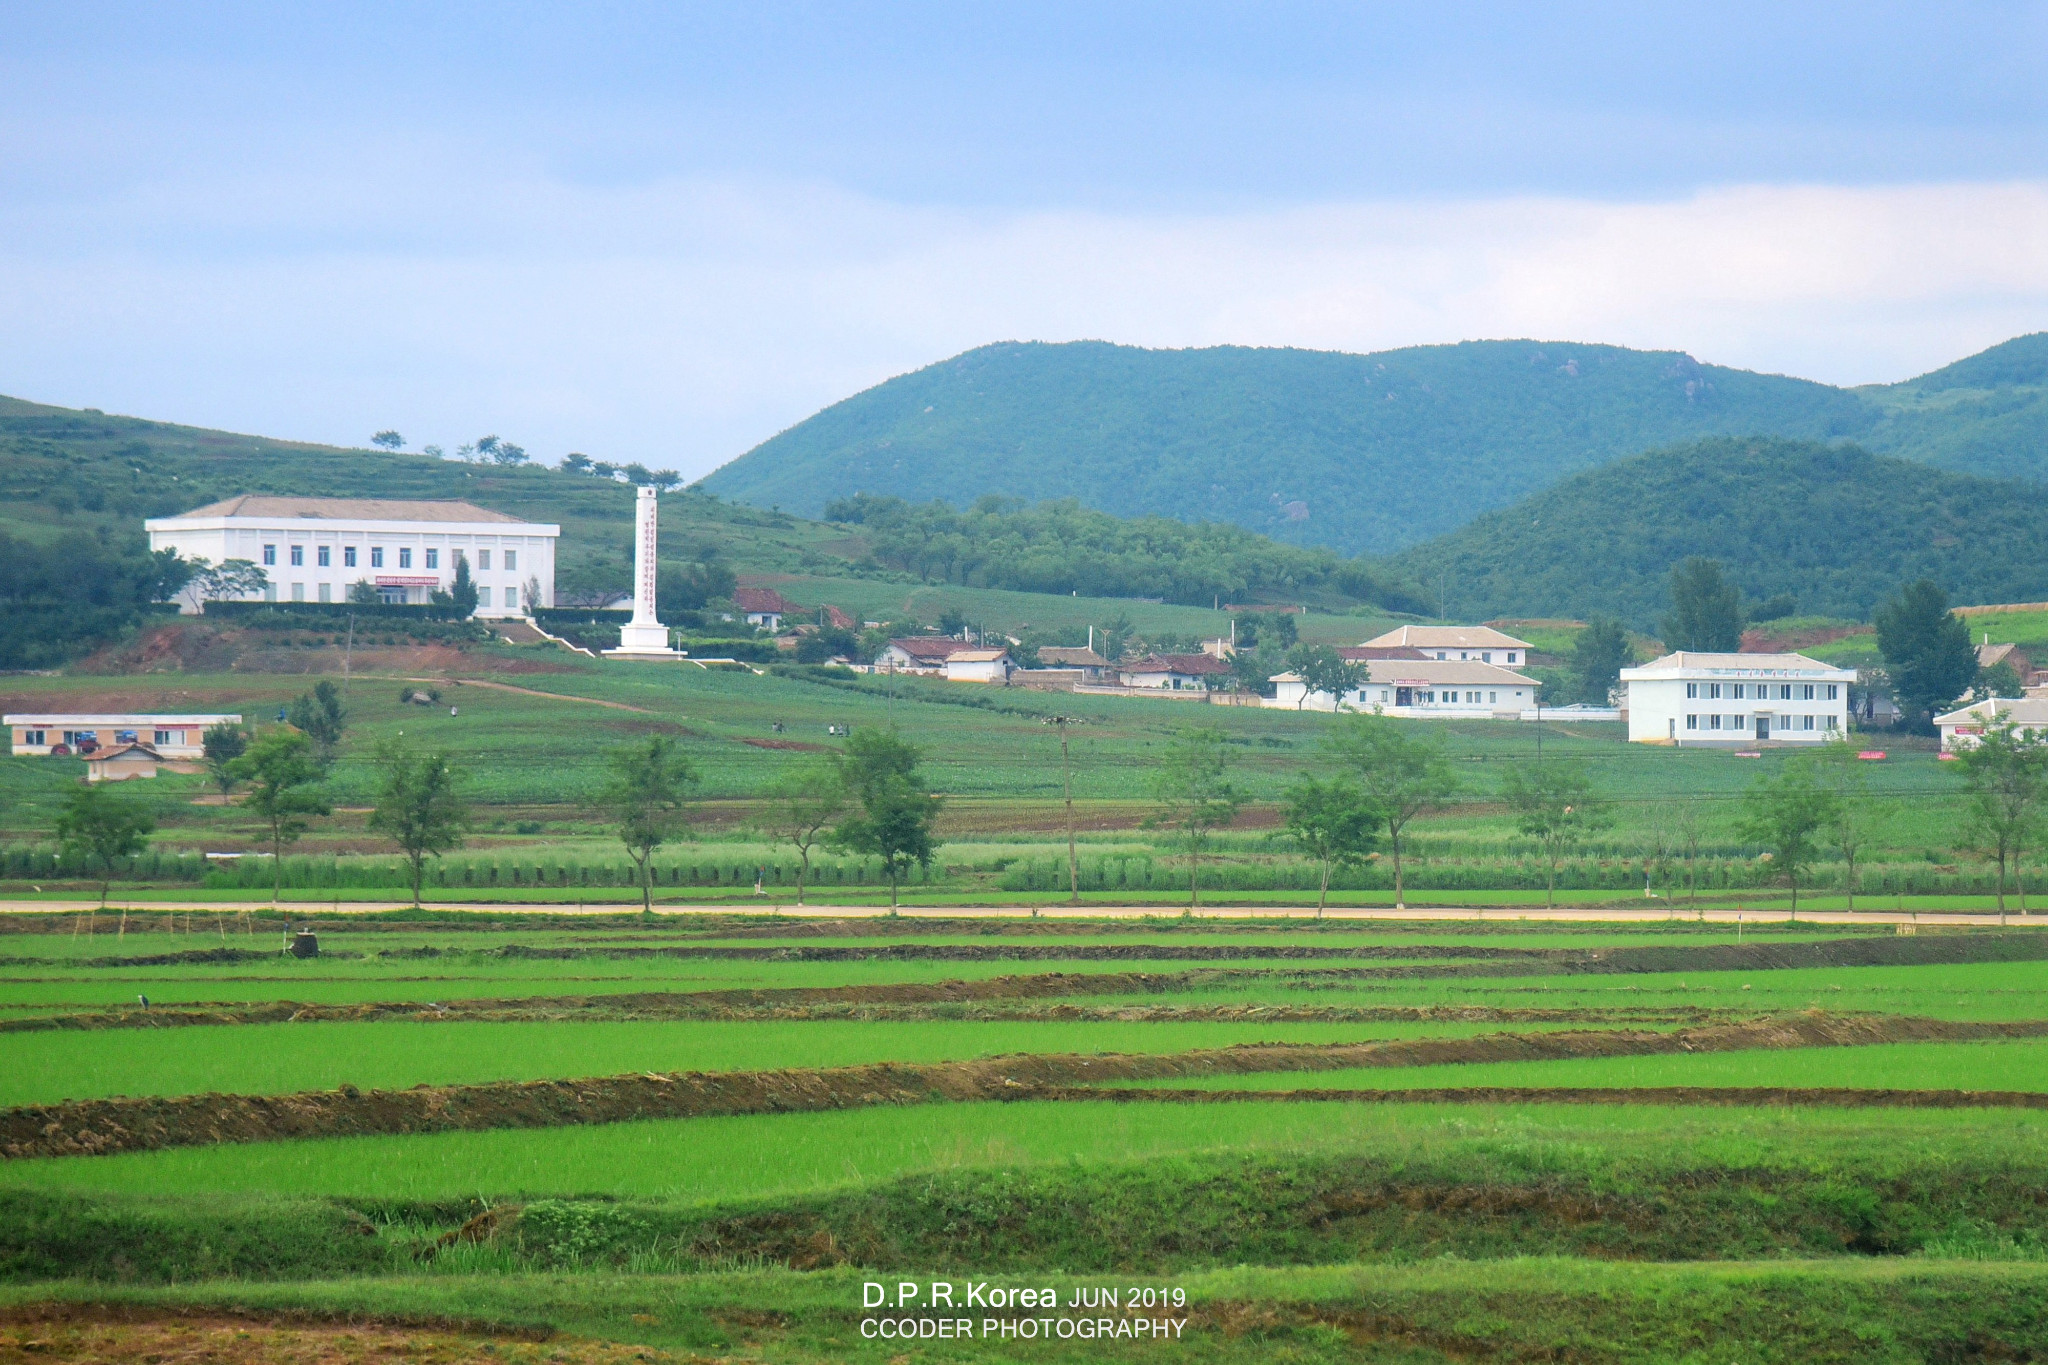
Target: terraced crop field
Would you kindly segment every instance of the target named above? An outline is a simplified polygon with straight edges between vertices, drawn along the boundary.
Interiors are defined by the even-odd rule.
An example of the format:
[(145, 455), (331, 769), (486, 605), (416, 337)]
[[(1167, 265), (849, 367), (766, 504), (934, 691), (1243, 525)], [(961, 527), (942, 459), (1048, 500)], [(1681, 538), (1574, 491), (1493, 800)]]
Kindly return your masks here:
[(704, 914), (504, 917), (417, 913), (315, 919), (319, 956), (287, 956), (282, 924), (257, 913), (195, 934), (158, 915), (85, 938), (70, 917), (15, 916), (0, 949), (0, 1359), (337, 1359), (366, 1351), (430, 1360), (1087, 1361), (1951, 1361), (2048, 1359), (2048, 934), (2038, 927), (1919, 933), (1687, 925), (1447, 925), (1294, 921), (801, 920)]

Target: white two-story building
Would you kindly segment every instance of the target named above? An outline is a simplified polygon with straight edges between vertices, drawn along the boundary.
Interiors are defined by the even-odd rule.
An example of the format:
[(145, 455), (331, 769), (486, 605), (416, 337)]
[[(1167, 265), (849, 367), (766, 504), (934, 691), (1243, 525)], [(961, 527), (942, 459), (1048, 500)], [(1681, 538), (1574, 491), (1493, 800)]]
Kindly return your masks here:
[(1685, 746), (1747, 746), (1762, 742), (1817, 743), (1844, 736), (1848, 725), (1848, 693), (1857, 673), (1798, 654), (1674, 652), (1641, 667), (1621, 669), (1630, 741)]
[(1337, 698), (1324, 691), (1310, 691), (1301, 676), (1290, 671), (1272, 677), (1276, 695), (1264, 705), (1282, 709), (1373, 712), (1399, 717), (1445, 719), (1520, 719), (1526, 709), (1535, 707), (1539, 687), (1535, 680), (1503, 667), (1474, 660), (1414, 658), (1370, 658), (1359, 661), (1367, 676), (1358, 687)]
[[(172, 549), (185, 559), (204, 559), (216, 566), (230, 560), (245, 560), (260, 566), (269, 580), (261, 599), (282, 602), (343, 602), (357, 583), (368, 583), (382, 602), (419, 605), (453, 585), (458, 560), (466, 559), (479, 595), (478, 617), (518, 617), (534, 606), (553, 606), (558, 525), (532, 523), (462, 502), (241, 495), (176, 516), (146, 520), (151, 550)], [(182, 605), (187, 612), (200, 611), (202, 604), (189, 589)]]

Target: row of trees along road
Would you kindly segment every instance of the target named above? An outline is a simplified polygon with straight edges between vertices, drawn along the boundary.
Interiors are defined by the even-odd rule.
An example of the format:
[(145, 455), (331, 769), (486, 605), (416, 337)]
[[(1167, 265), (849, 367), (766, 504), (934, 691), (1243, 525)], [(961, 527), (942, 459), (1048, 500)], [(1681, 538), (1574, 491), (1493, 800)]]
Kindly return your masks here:
[[(1286, 795), (1285, 826), (1297, 847), (1321, 865), (1317, 915), (1324, 913), (1332, 869), (1367, 861), (1385, 841), (1392, 861), (1396, 907), (1405, 907), (1403, 855), (1412, 821), (1457, 799), (1462, 787), (1437, 736), (1422, 737), (1393, 720), (1375, 714), (1340, 717), (1324, 746), (1332, 777), (1303, 777)], [(1227, 740), (1219, 729), (1193, 728), (1181, 731), (1166, 750), (1151, 782), (1156, 809), (1147, 826), (1172, 830), (1188, 854), (1191, 906), (1199, 904), (1199, 865), (1211, 833), (1233, 822), (1242, 796), (1228, 778)], [(1546, 856), (1548, 899), (1554, 904), (1556, 864), (1567, 850), (1608, 823), (1607, 805), (1595, 794), (1581, 764), (1553, 760), (1512, 768), (1499, 793), (1516, 815), (1518, 830), (1537, 841)]]
[[(803, 904), (811, 858), (818, 848), (827, 847), (877, 858), (889, 880), (891, 909), (897, 907), (900, 882), (912, 866), (929, 867), (939, 844), (934, 829), (942, 801), (927, 790), (919, 766), (923, 754), (893, 730), (874, 729), (851, 734), (844, 750), (804, 764), (785, 773), (772, 787), (755, 824), (767, 837), (793, 845), (799, 856), (797, 904)], [(643, 912), (651, 912), (651, 860), (655, 850), (689, 832), (687, 798), (697, 779), (694, 770), (672, 740), (659, 736), (612, 753), (609, 779), (596, 802), (635, 860), (643, 896)]]

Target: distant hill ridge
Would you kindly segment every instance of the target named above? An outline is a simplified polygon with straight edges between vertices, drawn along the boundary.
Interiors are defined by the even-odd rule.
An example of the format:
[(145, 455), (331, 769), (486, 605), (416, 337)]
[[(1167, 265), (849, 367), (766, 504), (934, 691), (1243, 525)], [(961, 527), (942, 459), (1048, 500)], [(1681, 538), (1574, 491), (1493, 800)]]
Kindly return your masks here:
[(2048, 333), (2016, 339), (1902, 384), (1854, 389), (1700, 363), (1688, 355), (1582, 343), (1481, 341), (1364, 354), (1236, 347), (1158, 351), (1099, 342), (991, 344), (899, 377), (828, 407), (714, 472), (701, 486), (741, 501), (817, 516), (831, 500), (861, 492), (966, 505), (991, 492), (1033, 500), (1068, 497), (1115, 515), (1226, 521), (1291, 542), (1382, 554), (1422, 542), (1582, 471), (1653, 448), (1719, 435), (1760, 435), (1857, 444), (1953, 470), (2036, 481), (2048, 478)]
[(1926, 576), (1941, 584), (1954, 602), (2005, 602), (2048, 597), (2048, 486), (1955, 473), (1849, 446), (1758, 438), (1718, 438), (1645, 454), (1578, 474), (1507, 508), (1486, 513), (1458, 531), (1395, 556), (1386, 567), (1443, 591), (1448, 612), (1461, 618), (1607, 613), (1650, 631), (1666, 608), (1668, 568), (1691, 554), (1717, 558), (1751, 602), (1789, 593), (1802, 613), (1862, 619), (1900, 583)]

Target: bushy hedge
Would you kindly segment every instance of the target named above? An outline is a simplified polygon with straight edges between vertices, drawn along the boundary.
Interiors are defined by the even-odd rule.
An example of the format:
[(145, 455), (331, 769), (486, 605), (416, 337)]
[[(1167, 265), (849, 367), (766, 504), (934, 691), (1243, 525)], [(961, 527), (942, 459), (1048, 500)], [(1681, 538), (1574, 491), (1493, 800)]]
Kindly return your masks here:
[[(457, 610), (454, 605), (286, 601), (236, 601), (207, 601), (202, 610), (209, 617), (259, 618), (270, 617), (301, 617), (317, 619), (324, 626), (335, 620), (353, 616), (360, 620), (443, 621), (457, 619)], [(270, 629), (254, 621), (243, 619), (237, 623)]]

